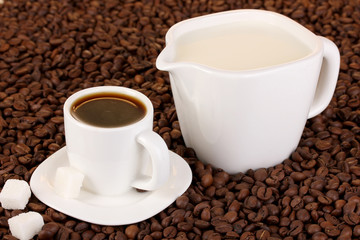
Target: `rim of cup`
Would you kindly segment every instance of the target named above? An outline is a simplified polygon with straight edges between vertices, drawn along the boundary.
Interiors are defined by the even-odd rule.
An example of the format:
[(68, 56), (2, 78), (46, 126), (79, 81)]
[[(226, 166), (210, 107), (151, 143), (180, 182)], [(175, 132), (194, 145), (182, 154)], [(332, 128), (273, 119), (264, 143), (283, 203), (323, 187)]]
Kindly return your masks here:
[[(96, 87), (92, 87), (84, 89), (74, 93), (65, 101), (63, 109), (64, 121), (65, 123), (65, 119), (70, 122), (79, 126), (79, 127), (91, 129), (101, 131), (111, 131), (136, 127), (136, 125), (140, 124), (149, 120), (148, 118), (152, 117), (153, 106), (149, 98), (142, 93), (138, 91), (133, 89), (120, 86), (98, 86)], [(71, 112), (71, 108), (74, 102), (81, 97), (92, 94), (110, 93), (108, 92), (122, 94), (131, 97), (135, 98), (141, 101), (145, 107), (145, 113), (144, 117), (130, 124), (122, 126), (114, 127), (101, 127), (87, 124), (74, 118)]]

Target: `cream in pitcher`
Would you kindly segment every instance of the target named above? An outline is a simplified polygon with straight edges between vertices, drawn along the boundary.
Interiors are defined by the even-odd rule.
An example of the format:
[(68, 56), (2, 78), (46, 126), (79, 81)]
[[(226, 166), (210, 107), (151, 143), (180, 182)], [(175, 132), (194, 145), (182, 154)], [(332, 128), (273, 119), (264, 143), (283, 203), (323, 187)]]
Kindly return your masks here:
[(177, 62), (192, 62), (220, 69), (237, 71), (238, 70), (248, 70), (266, 67), (293, 61), (306, 56), (311, 53), (311, 49), (305, 44), (293, 35), (282, 29), (269, 23), (258, 21), (246, 22), (233, 23), (223, 26), (217, 26), (187, 33), (180, 37), (177, 41), (175, 60)]
[(281, 162), (293, 152), (298, 144), (307, 119), (312, 117), (324, 110), (330, 101), (335, 88), (339, 69), (340, 56), (336, 45), (328, 39), (317, 36), (296, 22), (282, 15), (273, 12), (261, 10), (235, 10), (198, 17), (180, 22), (171, 27), (166, 36), (166, 46), (159, 56), (156, 63), (158, 68), (169, 72), (173, 95), (182, 133), (187, 146), (194, 148), (200, 160), (225, 170), (231, 173), (272, 166)]

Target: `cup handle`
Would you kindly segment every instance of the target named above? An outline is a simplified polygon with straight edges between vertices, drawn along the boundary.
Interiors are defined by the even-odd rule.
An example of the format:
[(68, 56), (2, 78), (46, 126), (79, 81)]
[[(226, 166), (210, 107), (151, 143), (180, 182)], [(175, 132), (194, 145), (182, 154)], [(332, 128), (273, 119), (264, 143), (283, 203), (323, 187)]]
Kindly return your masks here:
[(311, 118), (322, 112), (327, 107), (330, 102), (335, 89), (339, 72), (340, 62), (340, 56), (339, 51), (337, 47), (333, 42), (328, 39), (324, 37), (318, 36), (323, 41), (324, 51), (323, 60), (321, 70), (317, 87), (313, 102), (308, 115), (308, 118)]
[(169, 179), (170, 173), (170, 167), (169, 152), (167, 146), (162, 138), (158, 134), (154, 132), (149, 130), (150, 131), (145, 131), (141, 133), (137, 136), (137, 142), (141, 144), (148, 152), (150, 156), (152, 165), (152, 176), (149, 180), (149, 177), (138, 178), (132, 183), (132, 187), (144, 190), (153, 190), (157, 189), (163, 185)]

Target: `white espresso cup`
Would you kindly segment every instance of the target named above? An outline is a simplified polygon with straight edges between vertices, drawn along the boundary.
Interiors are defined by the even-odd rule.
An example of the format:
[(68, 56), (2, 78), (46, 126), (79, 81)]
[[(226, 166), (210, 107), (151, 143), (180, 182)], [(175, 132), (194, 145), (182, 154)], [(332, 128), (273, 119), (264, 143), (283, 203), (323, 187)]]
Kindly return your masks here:
[(336, 45), (326, 38), (317, 36), (301, 25), (287, 17), (270, 11), (245, 9), (217, 13), (189, 19), (178, 23), (171, 27), (166, 35), (166, 46), (157, 58), (156, 65), (158, 69), (168, 71), (176, 109), (183, 137), (186, 145), (193, 148), (200, 160), (232, 173), (243, 172), (247, 170), (273, 166), (288, 158), (298, 145), (307, 119), (321, 113), (330, 102), (335, 88), (339, 71), (340, 56)]
[[(138, 91), (123, 87), (109, 86), (102, 86), (85, 89), (75, 93), (68, 98), (64, 105), (64, 116), (66, 147), (70, 166), (84, 174), (83, 188), (96, 194), (107, 196), (111, 196), (123, 194), (134, 188), (145, 190), (154, 190), (160, 188), (168, 179), (170, 175), (170, 165), (168, 148), (163, 140), (157, 133), (153, 132), (153, 107), (151, 101), (144, 95)], [(118, 98), (136, 105), (142, 108), (143, 114), (139, 119), (130, 119), (130, 123), (123, 124), (120, 126), (109, 126), (95, 125), (85, 119), (79, 118), (73, 111), (86, 101), (93, 101), (102, 97), (111, 97)], [(96, 120), (100, 119), (108, 111), (111, 115), (111, 111), (106, 107), (103, 113), (99, 113), (93, 118)], [(129, 116), (127, 112), (122, 113), (120, 109), (119, 115)], [(86, 111), (91, 111), (94, 109), (90, 108)], [(106, 125), (106, 117), (104, 117)]]

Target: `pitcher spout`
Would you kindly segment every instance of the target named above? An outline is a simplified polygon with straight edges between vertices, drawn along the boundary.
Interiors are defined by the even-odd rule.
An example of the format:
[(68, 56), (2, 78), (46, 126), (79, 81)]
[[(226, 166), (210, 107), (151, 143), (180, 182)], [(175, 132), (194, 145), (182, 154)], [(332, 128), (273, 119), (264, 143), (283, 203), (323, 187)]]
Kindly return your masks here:
[(176, 62), (172, 59), (174, 59), (174, 53), (175, 55), (174, 49), (168, 46), (166, 46), (161, 52), (158, 56), (156, 62), (156, 67), (160, 70), (165, 71), (169, 71), (169, 72), (175, 69), (177, 66)]

